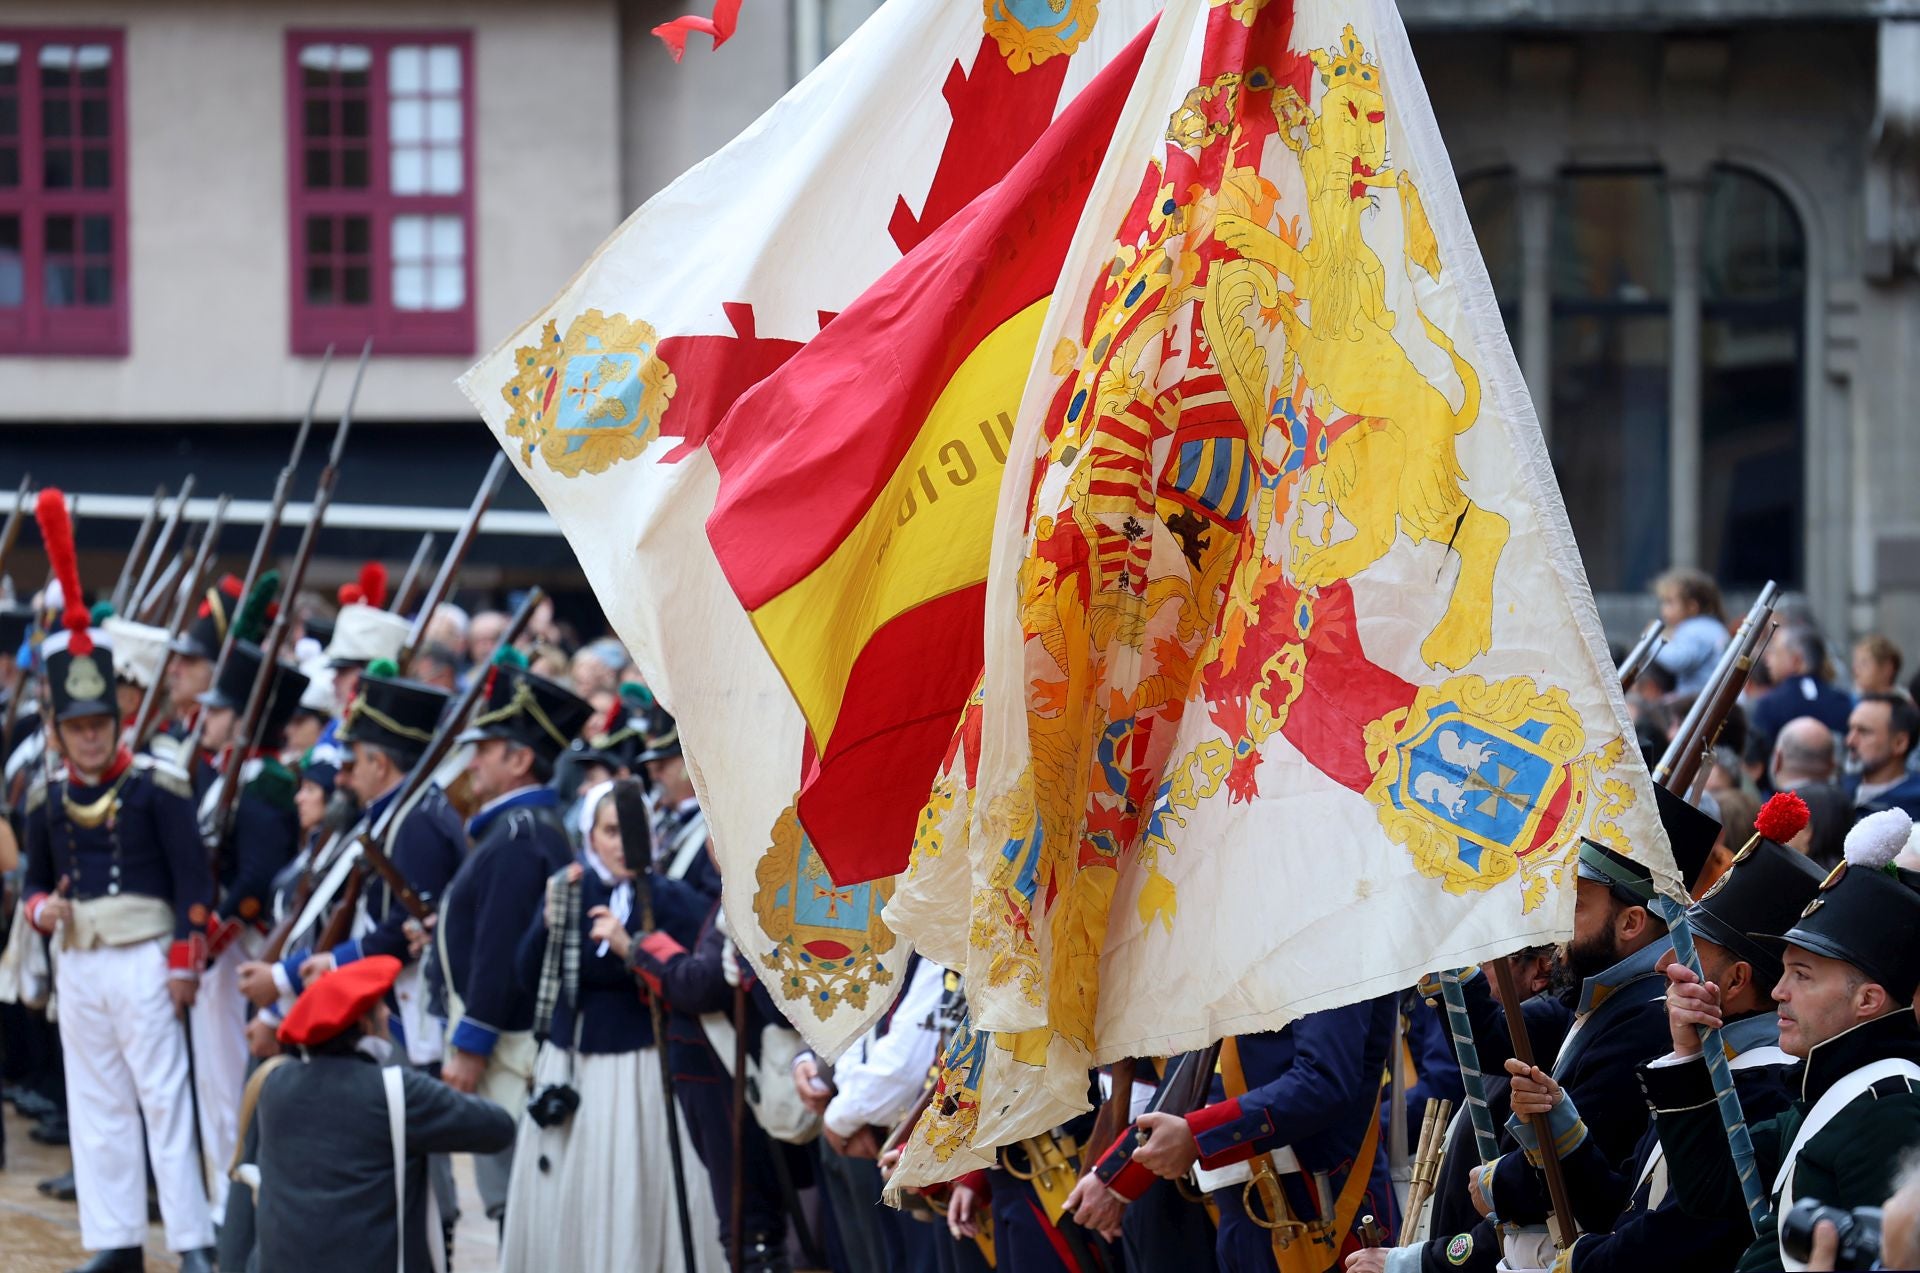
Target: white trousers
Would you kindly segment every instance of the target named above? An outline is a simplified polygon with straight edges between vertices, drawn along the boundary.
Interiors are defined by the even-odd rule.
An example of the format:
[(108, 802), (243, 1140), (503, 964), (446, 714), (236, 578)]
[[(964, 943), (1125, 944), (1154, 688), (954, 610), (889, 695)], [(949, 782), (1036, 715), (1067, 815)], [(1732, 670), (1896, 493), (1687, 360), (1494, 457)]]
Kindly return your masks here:
[(213, 1230), (194, 1142), (185, 1039), (167, 988), (166, 938), (130, 946), (59, 952), (55, 965), (73, 1161), (83, 1244), (89, 1251), (144, 1246), (147, 1229), (146, 1181), (141, 1152), (143, 1130), (163, 1216), (168, 1249), (178, 1252), (211, 1246)]
[(216, 1223), (222, 1222), (229, 1181), (224, 1168), (231, 1161), (238, 1136), (239, 1109), (247, 1073), (246, 1002), (238, 987), (238, 967), (250, 957), (246, 950), (251, 929), (232, 942), (203, 974), (189, 1021), (193, 1032), (194, 1069), (202, 1145), (208, 1162), (212, 1164), (212, 1214)]

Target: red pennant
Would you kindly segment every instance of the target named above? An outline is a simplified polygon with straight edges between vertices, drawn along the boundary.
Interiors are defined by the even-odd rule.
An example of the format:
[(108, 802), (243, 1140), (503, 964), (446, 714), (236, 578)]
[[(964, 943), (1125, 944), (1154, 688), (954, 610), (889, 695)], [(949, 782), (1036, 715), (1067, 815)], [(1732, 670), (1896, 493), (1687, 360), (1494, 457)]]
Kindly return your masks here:
[(697, 31), (712, 36), (713, 47), (717, 49), (733, 35), (737, 27), (739, 11), (743, 0), (717, 0), (711, 19), (688, 14), (656, 27), (652, 31), (668, 48), (676, 64), (683, 59), (688, 35)]

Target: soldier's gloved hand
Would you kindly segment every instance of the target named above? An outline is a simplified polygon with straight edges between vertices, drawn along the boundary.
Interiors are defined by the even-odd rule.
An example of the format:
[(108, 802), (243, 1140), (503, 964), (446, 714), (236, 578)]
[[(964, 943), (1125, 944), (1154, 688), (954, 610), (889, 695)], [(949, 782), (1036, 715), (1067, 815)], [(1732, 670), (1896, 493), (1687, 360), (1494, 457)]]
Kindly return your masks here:
[(1703, 980), (1679, 960), (1667, 964), (1665, 971), (1669, 984), (1666, 1000), (1668, 1021), (1674, 1056), (1685, 1058), (1699, 1055), (1703, 1049), (1698, 1031), (1705, 1027), (1718, 1027), (1723, 1024), (1718, 985)]

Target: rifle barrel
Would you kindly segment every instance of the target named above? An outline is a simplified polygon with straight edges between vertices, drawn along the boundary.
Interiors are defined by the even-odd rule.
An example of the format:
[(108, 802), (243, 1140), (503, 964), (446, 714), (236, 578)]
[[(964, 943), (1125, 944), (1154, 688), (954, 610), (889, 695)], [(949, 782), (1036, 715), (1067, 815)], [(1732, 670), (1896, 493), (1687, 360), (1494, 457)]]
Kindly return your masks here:
[(143, 696), (129, 739), (129, 747), (137, 752), (144, 743), (165, 686), (168, 671), (174, 655), (174, 643), (180, 636), (205, 577), (209, 563), (217, 551), (217, 541), (224, 523), (230, 497), (223, 493), (218, 499), (183, 587), (177, 595), (174, 609), (167, 628), (167, 640), (152, 682)]
[(424, 533), (395, 594), (391, 607), (392, 613), (405, 615), (411, 603), (415, 587), (433, 546), (434, 534), (429, 531)]
[(157, 486), (147, 511), (136, 533), (135, 539), (125, 559), (111, 596), (111, 603), (116, 613), (125, 614), (135, 566), (145, 554), (146, 547), (158, 521), (159, 511), (165, 499), (166, 489), (164, 483)]
[(14, 505), (0, 531), (0, 572), (4, 571), (5, 561), (18, 537), (28, 504), (31, 485), (31, 474), (23, 473), (17, 491)]
[(1664, 643), (1664, 626), (1657, 617), (1649, 623), (1620, 665), (1618, 671), (1623, 692), (1630, 690), (1639, 677), (1653, 661)]
[(142, 569), (139, 580), (128, 597), (129, 610), (136, 613), (143, 606), (159, 562), (166, 554), (174, 534), (179, 525), (195, 483), (195, 476), (189, 473), (184, 481), (150, 554)]
[(1779, 595), (1778, 586), (1770, 580), (1761, 590), (1719, 660), (1705, 688), (1695, 700), (1655, 769), (1653, 781), (1685, 797), (1700, 764), (1702, 739), (1715, 736), (1743, 686)]

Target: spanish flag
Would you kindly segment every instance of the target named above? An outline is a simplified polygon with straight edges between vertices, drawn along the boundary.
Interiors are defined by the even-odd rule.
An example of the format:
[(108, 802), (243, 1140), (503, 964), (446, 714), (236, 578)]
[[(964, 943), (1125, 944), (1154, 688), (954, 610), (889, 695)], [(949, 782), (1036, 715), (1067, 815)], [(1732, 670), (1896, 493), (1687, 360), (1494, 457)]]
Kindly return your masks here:
[(797, 816), (836, 881), (843, 884), (895, 874), (904, 868), (917, 817), (982, 664), (981, 632), (990, 539), (1010, 440), (1049, 299), (1151, 34), (1151, 22), (1074, 100), (1010, 171), (906, 255), (779, 370), (740, 397), (708, 440), (721, 483), (707, 529), (716, 557), (805, 716), (809, 745)]

